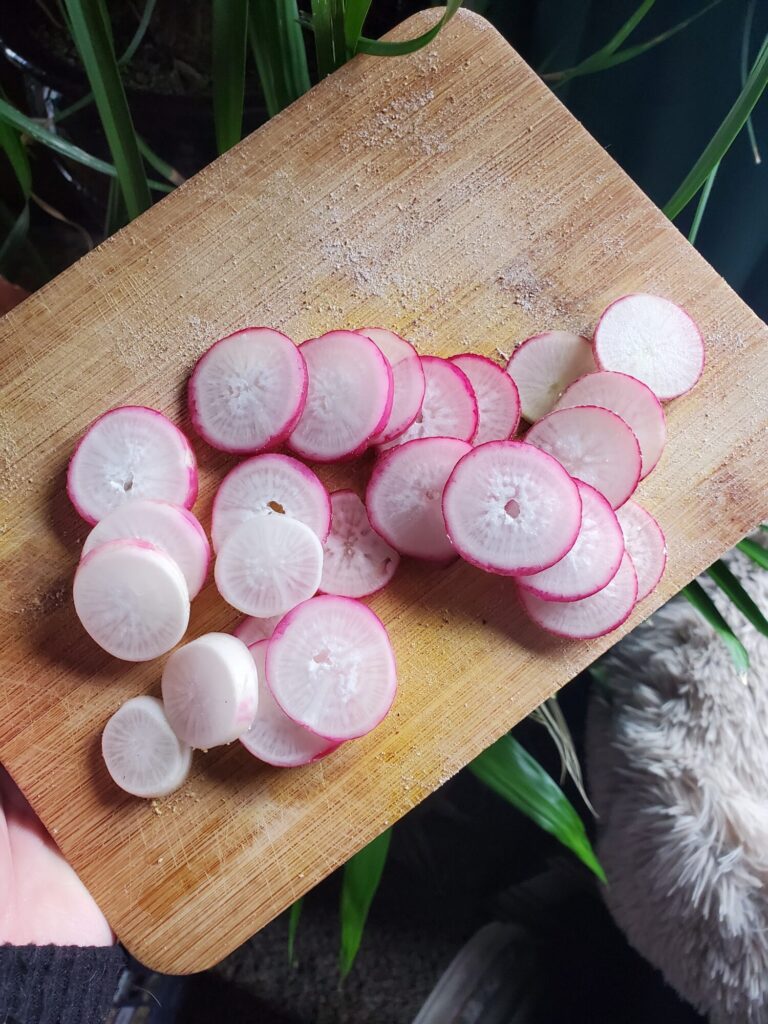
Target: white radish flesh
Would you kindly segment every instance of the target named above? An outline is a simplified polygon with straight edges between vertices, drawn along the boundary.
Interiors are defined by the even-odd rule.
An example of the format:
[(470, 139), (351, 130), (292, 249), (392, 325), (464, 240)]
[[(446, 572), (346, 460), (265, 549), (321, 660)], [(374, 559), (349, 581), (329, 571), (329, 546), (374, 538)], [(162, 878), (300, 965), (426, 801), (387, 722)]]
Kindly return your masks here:
[(264, 617), (246, 616), (233, 631), (233, 635), (242, 640), (249, 646), (270, 638), (283, 615), (279, 614), (274, 616)]
[(332, 529), (324, 545), (323, 569), (319, 590), (324, 593), (353, 598), (359, 598), (370, 595), (386, 586), (395, 574), (400, 561), (400, 554), (372, 529), (364, 503), (354, 491), (340, 490), (331, 494), (332, 514)]
[(474, 438), (478, 424), (478, 413), (477, 402), (470, 381), (460, 368), (449, 360), (432, 356), (420, 357), (426, 384), (422, 407), (411, 426), (395, 439), (380, 447), (383, 451), (416, 439), (439, 436), (456, 438), (468, 442)]
[(517, 384), (523, 417), (530, 422), (534, 422), (552, 410), (564, 389), (576, 379), (595, 370), (596, 366), (592, 344), (584, 337), (566, 331), (549, 331), (526, 339), (514, 351), (507, 366), (507, 372)]
[(362, 328), (356, 331), (374, 341), (391, 366), (393, 378), (393, 398), (392, 407), (387, 422), (381, 431), (371, 438), (371, 444), (379, 444), (393, 439), (401, 434), (411, 425), (421, 409), (425, 391), (425, 380), (420, 358), (410, 342), (389, 330), (375, 328)]
[(114, 782), (127, 793), (141, 798), (161, 798), (178, 789), (186, 780), (191, 766), (192, 749), (175, 735), (168, 721), (161, 701), (151, 696), (139, 696), (127, 700), (109, 719), (102, 733), (102, 755), (108, 771)]
[(637, 601), (641, 601), (653, 591), (664, 573), (667, 557), (666, 539), (656, 519), (646, 510), (634, 501), (628, 501), (617, 513), (618, 519), (624, 534), (625, 544), (634, 564), (638, 579), (638, 592)]
[(471, 384), (478, 404), (478, 427), (472, 442), (475, 446), (494, 440), (505, 440), (511, 437), (517, 429), (520, 418), (520, 401), (516, 385), (508, 373), (489, 358), (475, 354), (460, 354), (450, 360), (465, 373)]

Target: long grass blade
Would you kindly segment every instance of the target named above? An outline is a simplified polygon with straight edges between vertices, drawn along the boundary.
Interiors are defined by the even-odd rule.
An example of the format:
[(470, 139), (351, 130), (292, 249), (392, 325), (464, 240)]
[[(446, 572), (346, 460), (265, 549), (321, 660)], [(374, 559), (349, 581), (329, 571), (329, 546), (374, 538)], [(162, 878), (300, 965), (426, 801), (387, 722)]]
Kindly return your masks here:
[(32, 186), (31, 170), (28, 155), (21, 139), (20, 133), (9, 124), (5, 122), (0, 122), (0, 147), (7, 157), (12, 168), (20, 189), (23, 196), (28, 198), (31, 192)]
[(213, 0), (212, 8), (213, 18), (212, 44), (213, 92), (216, 140), (219, 153), (224, 153), (241, 140), (245, 82), (245, 62), (248, 20), (248, 0)]
[(361, 944), (364, 928), (372, 901), (379, 886), (387, 856), (391, 838), (391, 829), (387, 829), (350, 859), (344, 867), (340, 905), (341, 933), (339, 964), (342, 978), (346, 977), (353, 965)]
[(688, 237), (690, 244), (695, 245), (703, 216), (707, 206), (715, 179), (720, 167), (720, 161), (713, 168), (709, 175), (701, 192)]
[(125, 50), (118, 60), (118, 64), (122, 66), (130, 62), (141, 44), (146, 33), (156, 5), (156, 0), (146, 0), (138, 26), (134, 34)]
[(378, 56), (398, 56), (405, 55), (419, 50), (430, 44), (455, 14), (461, 5), (461, 0), (446, 0), (443, 16), (428, 30), (420, 36), (404, 41), (375, 40), (360, 35), (355, 51)]
[(165, 178), (174, 186), (178, 186), (186, 180), (175, 168), (164, 160), (152, 150), (141, 136), (137, 136), (138, 144), (140, 152), (147, 163), (151, 167)]
[(311, 0), (311, 25), (314, 36), (318, 76), (322, 79), (342, 65), (346, 59), (345, 29), (344, 22), (344, 0)]
[[(752, 27), (756, 5), (756, 0), (749, 0), (742, 37), (740, 60), (741, 87), (745, 86), (749, 68), (749, 52), (751, 39)], [(760, 165), (762, 161), (761, 155), (758, 145), (753, 122), (751, 116), (747, 118), (746, 127), (755, 165)]]
[(581, 798), (594, 816), (597, 814), (587, 794), (573, 737), (556, 696), (555, 694), (528, 716), (538, 722), (546, 729), (557, 750), (561, 765), (560, 786), (564, 783), (567, 776), (571, 778)]
[(759, 566), (764, 569), (768, 570), (768, 551), (750, 538), (746, 538), (736, 545), (739, 550), (746, 555)]
[(273, 116), (293, 102), (311, 87), (305, 47), (296, 0), (257, 0), (249, 5), (249, 18), (248, 33), (269, 116)]
[(371, 5), (371, 0), (346, 0), (344, 19), (345, 39), (347, 54), (350, 58), (355, 54), (358, 42), (362, 34), (363, 27)]
[(298, 927), (303, 907), (303, 897), (299, 897), (291, 906), (289, 911), (288, 930), (288, 960), (291, 965), (295, 965), (295, 949)]
[(745, 617), (756, 630), (768, 638), (768, 621), (761, 610), (726, 564), (722, 560), (718, 560), (708, 568), (707, 573), (710, 577), (734, 605)]
[(746, 682), (750, 664), (748, 652), (716, 607), (714, 603), (698, 581), (694, 580), (682, 589), (681, 593), (715, 631), (728, 649), (734, 664), (742, 681)]
[(6, 232), (0, 247), (0, 273), (8, 273), (10, 263), (18, 248), (26, 241), (29, 230), (29, 201), (25, 200), (23, 207), (11, 224), (10, 229)]

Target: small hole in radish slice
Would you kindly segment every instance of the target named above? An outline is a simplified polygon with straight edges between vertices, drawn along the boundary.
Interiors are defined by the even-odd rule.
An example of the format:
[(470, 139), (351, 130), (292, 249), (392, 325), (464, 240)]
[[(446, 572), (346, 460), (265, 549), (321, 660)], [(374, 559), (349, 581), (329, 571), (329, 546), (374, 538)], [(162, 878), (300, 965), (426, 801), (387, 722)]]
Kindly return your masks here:
[(504, 506), (505, 511), (510, 518), (517, 518), (520, 513), (520, 507), (518, 502), (514, 499), (509, 499)]
[(133, 476), (129, 475), (123, 482), (123, 490), (127, 493), (131, 491), (133, 487), (134, 481)]
[(285, 509), (282, 504), (274, 500), (272, 500), (267, 503), (267, 507), (273, 511), (279, 514), (285, 514)]
[(317, 653), (313, 656), (313, 661), (317, 664), (331, 664), (332, 661), (330, 653), (327, 649), (323, 649)]

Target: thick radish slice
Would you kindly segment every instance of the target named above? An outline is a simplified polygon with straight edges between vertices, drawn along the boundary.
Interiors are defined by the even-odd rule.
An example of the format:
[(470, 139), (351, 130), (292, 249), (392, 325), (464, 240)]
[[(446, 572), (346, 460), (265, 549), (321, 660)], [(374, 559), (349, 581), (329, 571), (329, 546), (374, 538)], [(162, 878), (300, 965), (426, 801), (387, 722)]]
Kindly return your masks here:
[(188, 625), (190, 606), (187, 584), (182, 571), (170, 556), (145, 540), (112, 540), (98, 546), (82, 559), (75, 574), (73, 592), (75, 608), (82, 625), (95, 642), (113, 656), (128, 661), (148, 661), (166, 653), (182, 639)]
[(591, 405), (608, 409), (624, 420), (636, 436), (641, 451), (641, 479), (647, 476), (658, 463), (666, 441), (666, 420), (663, 408), (653, 392), (642, 382), (626, 374), (615, 371), (602, 370), (587, 375), (574, 382), (564, 392), (557, 404), (557, 409)]
[(280, 454), (263, 454), (244, 461), (229, 472), (220, 485), (213, 503), (212, 520), (212, 542), (217, 551), (232, 528), (259, 514), (283, 514), (307, 524), (324, 542), (330, 529), (331, 511), (329, 495), (319, 478), (306, 466), (292, 457)]
[(420, 358), (410, 342), (389, 330), (375, 327), (358, 329), (357, 333), (364, 335), (375, 342), (392, 368), (393, 382), (393, 401), (388, 420), (383, 429), (370, 440), (372, 444), (384, 443), (400, 435), (411, 425), (421, 409), (425, 391), (425, 380)]
[(455, 559), (456, 552), (447, 536), (441, 505), (444, 486), (459, 459), (473, 449), (467, 442), (452, 438), (431, 437), (413, 440), (393, 449), (381, 458), (375, 466), (366, 491), (366, 506), (370, 522), (376, 532), (400, 554), (441, 563)]
[(628, 501), (617, 513), (618, 519), (624, 534), (626, 548), (632, 559), (638, 578), (638, 590), (637, 601), (641, 601), (653, 591), (663, 575), (667, 558), (666, 538), (656, 519), (646, 510), (634, 501)]
[(257, 670), (248, 648), (241, 640), (228, 634), (213, 632), (197, 638), (174, 651), (168, 659), (162, 674), (161, 690), (166, 714), (173, 730), (180, 739), (194, 748), (205, 749), (232, 742), (248, 730), (256, 714), (258, 702)]
[(95, 420), (81, 439), (70, 461), (67, 476), (67, 491), (72, 504), (85, 520), (93, 524), (121, 505), (142, 498), (159, 499), (188, 508), (193, 505), (197, 495), (197, 467), (195, 457), (187, 439), (178, 428), (159, 411), (141, 406), (125, 406), (110, 410)]
[(198, 594), (206, 578), (210, 557), (210, 546), (204, 530), (193, 514), (183, 507), (152, 499), (139, 499), (120, 506), (98, 522), (86, 537), (82, 553), (83, 557), (105, 542), (122, 539), (135, 539), (147, 541), (167, 554), (176, 562), (184, 575), (191, 600)]
[(161, 701), (153, 697), (144, 695), (129, 699), (110, 717), (103, 731), (101, 747), (105, 765), (114, 782), (127, 793), (141, 798), (161, 798), (178, 789), (187, 778), (191, 766), (192, 748), (177, 737), (169, 723)]
[(270, 639), (276, 627), (284, 615), (279, 614), (272, 616), (264, 617), (246, 616), (233, 631), (233, 635), (237, 637), (250, 646), (259, 642)]
[(364, 502), (352, 490), (339, 490), (331, 494), (332, 514), (332, 529), (324, 545), (323, 569), (319, 589), (324, 593), (353, 598), (368, 596), (383, 588), (394, 576), (400, 561), (399, 553), (371, 528)]
[(505, 440), (511, 437), (517, 429), (520, 418), (520, 401), (516, 385), (508, 373), (492, 360), (482, 355), (470, 353), (453, 356), (450, 360), (465, 373), (471, 384), (478, 404), (478, 427), (472, 442), (475, 446), (494, 440)]
[(339, 742), (365, 735), (385, 717), (395, 697), (397, 683), (394, 654), (384, 625), (368, 607), (353, 599), (325, 595), (305, 602), (286, 615), (269, 642), (266, 659), (267, 682), (280, 707), (293, 721), (317, 734)]
[(466, 560), (487, 571), (507, 575), (533, 574), (557, 562), (575, 545), (581, 522), (581, 498), (576, 484), (555, 458), (523, 442), (500, 441), (487, 443), (474, 449), (457, 463), (444, 489), (443, 512), (448, 535), (458, 553)]
[(578, 601), (562, 602), (547, 601), (520, 587), (519, 592), (525, 611), (534, 622), (545, 630), (558, 636), (574, 639), (589, 639), (598, 637), (610, 632), (622, 625), (632, 612), (637, 600), (637, 578), (631, 557), (625, 553), (618, 571), (609, 584), (594, 595)]
[(703, 371), (705, 359), (705, 346), (700, 330), (690, 316), (673, 302), (658, 296), (638, 293), (624, 296), (613, 302), (601, 315), (594, 333), (595, 357), (600, 368), (626, 373), (645, 383), (661, 401), (670, 400), (687, 392), (697, 383)]
[(308, 366), (309, 384), (305, 410), (289, 440), (292, 450), (303, 457), (318, 462), (328, 462), (355, 457), (365, 450), (372, 436), (377, 435), (388, 422), (393, 403), (393, 373), (389, 364), (375, 342), (360, 334), (345, 330), (338, 330), (304, 342), (300, 347)]
[(605, 587), (617, 573), (625, 551), (624, 537), (617, 516), (606, 499), (592, 487), (576, 479), (582, 503), (581, 523), (576, 541), (566, 555), (552, 566), (538, 573), (520, 578), (518, 585), (545, 600), (554, 601), (572, 601), (587, 598)]
[(478, 412), (477, 401), (468, 377), (459, 367), (449, 360), (433, 356), (420, 357), (426, 384), (422, 407), (411, 426), (395, 439), (380, 447), (383, 451), (416, 439), (439, 436), (456, 438), (468, 442), (474, 438), (478, 424)]
[(308, 375), (303, 356), (291, 339), (276, 330), (260, 327), (241, 330), (218, 341), (200, 357), (189, 380), (188, 397), (190, 417), (199, 435), (213, 447), (231, 453), (255, 453), (282, 443), (292, 431), (302, 414), (307, 397)]
[(216, 584), (223, 598), (234, 607), (248, 615), (264, 617), (285, 613), (314, 594), (320, 584), (323, 556), (322, 546), (316, 534), (305, 524), (284, 515), (263, 515), (243, 522), (228, 534), (217, 555), (214, 573)]
[(552, 412), (533, 425), (528, 432), (525, 441), (551, 454), (575, 477), (593, 486), (606, 497), (614, 509), (620, 507), (633, 493), (640, 479), (641, 457), (639, 445), (633, 431), (619, 416), (607, 409), (594, 406), (579, 406)]
[(593, 347), (586, 338), (569, 332), (561, 331), (549, 331), (526, 339), (513, 352), (507, 366), (507, 372), (515, 382), (518, 389), (523, 417), (530, 422), (534, 422), (552, 410), (560, 395), (571, 382), (596, 369)]
[(258, 708), (252, 724), (247, 732), (240, 737), (240, 741), (250, 753), (260, 760), (276, 767), (296, 767), (311, 763), (327, 755), (337, 748), (338, 743), (319, 736), (300, 726), (285, 714), (276, 701), (266, 683), (265, 664), (269, 641), (263, 640), (248, 647), (257, 668), (258, 680)]

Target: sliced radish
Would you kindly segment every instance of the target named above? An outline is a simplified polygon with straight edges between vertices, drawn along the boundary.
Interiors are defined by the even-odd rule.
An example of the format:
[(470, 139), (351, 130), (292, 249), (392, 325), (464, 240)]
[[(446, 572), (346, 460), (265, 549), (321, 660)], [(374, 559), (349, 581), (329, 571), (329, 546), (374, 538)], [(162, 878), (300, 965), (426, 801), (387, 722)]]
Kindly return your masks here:
[(628, 501), (617, 513), (618, 519), (624, 534), (625, 544), (634, 564), (638, 579), (638, 590), (637, 601), (641, 601), (653, 591), (663, 575), (667, 558), (667, 550), (665, 537), (656, 519), (646, 510), (634, 501)]
[(246, 520), (228, 534), (218, 553), (214, 572), (216, 584), (223, 598), (234, 607), (248, 615), (264, 617), (285, 613), (314, 594), (320, 584), (323, 556), (322, 546), (316, 534), (305, 524), (283, 515), (263, 515)]
[(508, 373), (490, 359), (481, 355), (468, 353), (454, 356), (450, 360), (465, 373), (471, 384), (478, 404), (478, 427), (472, 443), (476, 446), (492, 440), (505, 440), (512, 436), (517, 429), (520, 418), (520, 401), (516, 385)]
[(456, 552), (447, 536), (441, 505), (444, 486), (459, 459), (472, 449), (468, 442), (446, 437), (418, 438), (394, 448), (380, 459), (375, 466), (366, 491), (366, 507), (371, 525), (384, 540), (402, 554), (430, 561), (443, 562), (456, 558)]
[(324, 546), (323, 570), (320, 585), (321, 592), (345, 597), (358, 598), (370, 595), (383, 588), (394, 576), (400, 561), (400, 555), (371, 528), (365, 505), (356, 493), (350, 490), (339, 490), (331, 494), (332, 512), (332, 528)]
[(448, 535), (461, 557), (484, 570), (505, 575), (520, 575), (538, 572), (558, 561), (574, 546), (581, 522), (581, 499), (575, 482), (555, 459), (525, 442), (497, 441), (480, 446), (462, 458), (452, 472), (443, 492), (443, 512)]
[(578, 406), (549, 413), (531, 427), (525, 438), (527, 442), (551, 454), (575, 477), (593, 486), (606, 497), (614, 509), (620, 507), (633, 493), (640, 479), (641, 463), (640, 449), (636, 438), (630, 427), (616, 414), (606, 409), (593, 406)]
[(283, 454), (264, 454), (244, 461), (229, 472), (220, 485), (214, 501), (212, 515), (212, 537), (214, 549), (218, 550), (226, 537), (235, 526), (257, 515), (268, 513), (282, 514), (307, 524), (324, 542), (330, 529), (331, 511), (329, 495), (319, 478), (307, 467), (297, 460)]
[(270, 639), (276, 627), (282, 618), (282, 614), (262, 618), (251, 616), (244, 618), (233, 631), (234, 635), (250, 646), (259, 642)]
[(187, 628), (190, 606), (187, 584), (181, 569), (168, 554), (144, 540), (113, 540), (98, 546), (82, 559), (75, 575), (73, 590), (75, 608), (82, 625), (95, 642), (110, 654), (127, 661), (148, 661), (165, 653), (179, 642)]
[(520, 578), (519, 585), (547, 601), (571, 601), (584, 599), (604, 588), (617, 573), (625, 551), (624, 538), (617, 516), (606, 499), (592, 487), (576, 479), (576, 482), (582, 502), (581, 524), (576, 542), (564, 557), (548, 568), (538, 573)]
[(622, 625), (635, 607), (637, 596), (637, 578), (630, 555), (625, 553), (618, 571), (607, 586), (593, 595), (582, 600), (566, 602), (547, 601), (520, 587), (519, 593), (526, 612), (537, 625), (556, 635), (573, 639), (589, 639), (598, 637), (610, 632)]
[(557, 404), (557, 409), (591, 405), (608, 409), (624, 420), (634, 433), (640, 447), (641, 457), (641, 479), (648, 475), (657, 464), (666, 442), (666, 419), (661, 404), (652, 391), (640, 381), (626, 374), (613, 371), (603, 370), (588, 374), (571, 384), (564, 392)]
[(425, 379), (420, 358), (410, 342), (389, 330), (374, 327), (359, 329), (356, 333), (362, 334), (375, 342), (392, 368), (393, 380), (393, 399), (392, 408), (387, 422), (383, 429), (370, 440), (372, 444), (384, 443), (400, 435), (411, 425), (421, 409), (425, 391)]
[(319, 735), (338, 742), (365, 735), (384, 718), (396, 694), (396, 667), (392, 648), (384, 625), (368, 607), (353, 599), (324, 595), (305, 602), (286, 615), (269, 642), (266, 659), (266, 674), (269, 687), (281, 708), (293, 721)]
[(123, 406), (106, 412), (94, 421), (78, 444), (69, 464), (67, 476), (67, 492), (74, 507), (86, 521), (93, 524), (124, 503), (141, 498), (159, 499), (189, 508), (193, 505), (197, 495), (197, 467), (194, 454), (186, 438), (179, 429), (157, 410), (139, 406)]
[(128, 699), (109, 719), (102, 733), (102, 755), (108, 771), (114, 782), (123, 790), (137, 797), (158, 798), (166, 796), (181, 786), (188, 776), (192, 758), (191, 747), (179, 740), (171, 728), (160, 699), (143, 695)]
[(173, 730), (180, 739), (195, 748), (206, 749), (231, 742), (245, 733), (255, 717), (258, 703), (258, 683), (256, 666), (246, 645), (239, 639), (227, 634), (212, 632), (197, 638), (174, 651), (168, 659), (162, 673), (161, 690), (166, 714)]
[(440, 436), (457, 438), (466, 441), (471, 441), (476, 433), (478, 422), (478, 407), (472, 386), (468, 378), (461, 369), (449, 360), (433, 356), (423, 356), (421, 360), (426, 384), (422, 407), (411, 426), (395, 439), (381, 446), (383, 451), (419, 438)]
[(282, 443), (293, 430), (303, 411), (307, 395), (307, 368), (302, 354), (289, 337), (275, 330), (262, 327), (240, 330), (218, 341), (200, 357), (189, 380), (188, 399), (191, 419), (199, 435), (215, 448), (232, 453), (254, 453)]
[(523, 417), (530, 422), (534, 422), (551, 411), (562, 392), (573, 381), (597, 368), (591, 343), (584, 337), (566, 331), (549, 331), (526, 339), (513, 352), (507, 366), (507, 372), (517, 384)]
[(371, 339), (351, 331), (338, 330), (304, 342), (300, 347), (308, 366), (309, 386), (305, 410), (289, 440), (290, 447), (302, 457), (320, 462), (328, 462), (351, 458), (362, 453), (368, 445), (371, 437), (379, 433), (389, 420), (393, 401), (393, 375), (391, 367), (378, 347)]
[(276, 767), (296, 767), (316, 761), (335, 750), (339, 744), (317, 735), (299, 725), (284, 713), (274, 698), (266, 682), (265, 668), (266, 656), (269, 643), (266, 639), (248, 647), (256, 665), (259, 682), (257, 713), (249, 730), (239, 739), (248, 751), (260, 760)]
[(193, 514), (183, 507), (151, 499), (139, 499), (120, 506), (99, 521), (89, 533), (83, 546), (82, 557), (86, 556), (99, 545), (109, 541), (123, 539), (135, 539), (147, 541), (167, 554), (176, 562), (184, 575), (191, 600), (198, 594), (206, 578), (210, 557), (210, 546), (204, 530)]

